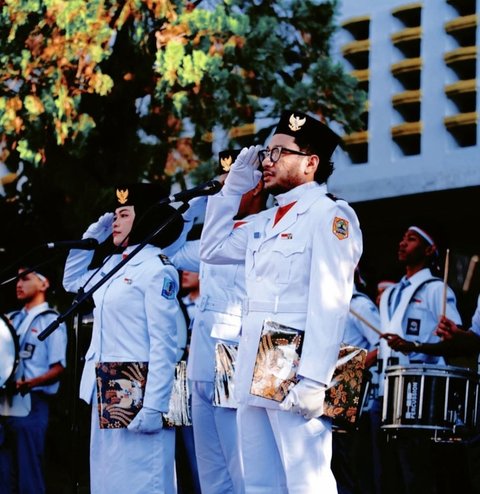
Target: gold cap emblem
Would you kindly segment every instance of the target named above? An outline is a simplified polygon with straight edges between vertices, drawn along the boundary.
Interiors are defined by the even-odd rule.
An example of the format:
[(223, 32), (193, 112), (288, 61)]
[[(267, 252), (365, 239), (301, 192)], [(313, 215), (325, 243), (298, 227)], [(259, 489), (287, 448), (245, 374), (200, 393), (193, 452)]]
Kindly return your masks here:
[(123, 205), (124, 204), (128, 201), (128, 197), (129, 193), (128, 189), (123, 190), (117, 189), (116, 191), (116, 195), (119, 203)]
[(306, 121), (306, 117), (305, 116), (302, 120), (300, 117), (296, 117), (292, 114), (289, 119), (289, 127), (291, 131), (295, 132), (301, 129), (303, 125), (304, 125)]
[(232, 156), (229, 156), (225, 158), (221, 158), (220, 161), (222, 169), (226, 172), (230, 172), (229, 171), (232, 165)]

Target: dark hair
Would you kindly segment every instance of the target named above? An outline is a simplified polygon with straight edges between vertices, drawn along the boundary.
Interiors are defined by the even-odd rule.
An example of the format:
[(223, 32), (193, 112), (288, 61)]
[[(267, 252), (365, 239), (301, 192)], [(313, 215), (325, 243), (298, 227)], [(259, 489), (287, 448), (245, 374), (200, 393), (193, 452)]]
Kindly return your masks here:
[(314, 176), (315, 181), (320, 184), (326, 183), (328, 179), (332, 174), (334, 170), (334, 165), (329, 156), (322, 152), (321, 145), (312, 145), (307, 143), (300, 137), (295, 138), (295, 142), (303, 152), (319, 156), (319, 164)]
[(50, 292), (51, 293), (55, 292), (57, 285), (57, 276), (55, 270), (52, 266), (47, 266), (37, 263), (32, 263), (24, 262), (19, 264), (18, 270), (27, 271), (35, 275), (39, 274), (44, 277), (48, 280), (48, 287), (46, 293)]

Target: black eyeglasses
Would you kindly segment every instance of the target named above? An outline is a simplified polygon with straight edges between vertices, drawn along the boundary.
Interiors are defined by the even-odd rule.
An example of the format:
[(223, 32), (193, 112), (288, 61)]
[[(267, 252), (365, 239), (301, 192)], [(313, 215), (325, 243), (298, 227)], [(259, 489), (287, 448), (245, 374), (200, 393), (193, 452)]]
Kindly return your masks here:
[(281, 146), (276, 146), (269, 150), (267, 149), (261, 150), (257, 153), (261, 164), (268, 156), (272, 164), (275, 163), (280, 159), (282, 153), (294, 154), (304, 156), (309, 156), (309, 154), (300, 151), (288, 149)]

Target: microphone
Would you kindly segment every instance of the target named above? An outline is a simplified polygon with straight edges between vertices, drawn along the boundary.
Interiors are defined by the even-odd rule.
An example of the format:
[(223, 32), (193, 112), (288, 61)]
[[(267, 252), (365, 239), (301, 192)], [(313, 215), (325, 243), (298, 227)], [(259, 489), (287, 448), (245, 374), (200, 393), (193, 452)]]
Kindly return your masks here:
[(94, 250), (98, 245), (98, 240), (91, 238), (86, 238), (86, 239), (67, 241), (57, 241), (44, 244), (47, 249), (64, 248), (71, 249)]
[(161, 200), (158, 204), (168, 204), (174, 202), (187, 202), (192, 199), (196, 197), (216, 194), (216, 193), (220, 191), (222, 187), (221, 183), (215, 180), (212, 180), (193, 188), (173, 194), (166, 198)]

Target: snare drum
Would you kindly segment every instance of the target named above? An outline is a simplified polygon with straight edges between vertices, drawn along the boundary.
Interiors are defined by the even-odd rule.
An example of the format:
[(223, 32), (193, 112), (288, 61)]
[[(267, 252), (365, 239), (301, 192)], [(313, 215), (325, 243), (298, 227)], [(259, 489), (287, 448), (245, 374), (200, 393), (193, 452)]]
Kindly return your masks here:
[(428, 364), (414, 364), (406, 366), (394, 366), (386, 368), (385, 389), (382, 418), (382, 429), (394, 437), (404, 433), (423, 433), (429, 436), (432, 440), (450, 442), (459, 441), (478, 432), (479, 420), (479, 390), (480, 376), (475, 372), (465, 368), (446, 366), (439, 366)]
[(4, 315), (0, 314), (0, 389), (4, 389), (9, 380), (13, 377), (19, 361), (19, 348), (17, 335), (13, 327), (9, 321)]

